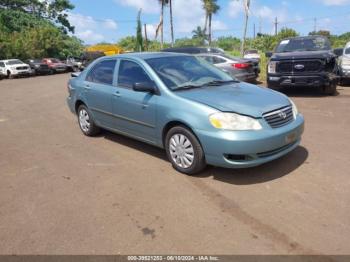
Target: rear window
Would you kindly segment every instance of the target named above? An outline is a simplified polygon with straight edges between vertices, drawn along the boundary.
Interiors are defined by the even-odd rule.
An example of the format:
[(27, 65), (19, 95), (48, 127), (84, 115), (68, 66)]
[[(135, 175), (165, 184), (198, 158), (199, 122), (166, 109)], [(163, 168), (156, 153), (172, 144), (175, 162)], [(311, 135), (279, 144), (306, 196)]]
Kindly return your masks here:
[(86, 78), (86, 81), (96, 83), (110, 85), (114, 84), (113, 83), (113, 79), (116, 62), (116, 60), (105, 60), (95, 65), (89, 72)]

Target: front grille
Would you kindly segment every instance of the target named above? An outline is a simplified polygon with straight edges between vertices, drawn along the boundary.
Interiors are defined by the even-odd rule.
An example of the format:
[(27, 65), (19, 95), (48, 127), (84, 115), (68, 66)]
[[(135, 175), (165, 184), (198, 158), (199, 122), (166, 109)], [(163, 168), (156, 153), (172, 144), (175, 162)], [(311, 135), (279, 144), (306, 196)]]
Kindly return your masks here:
[(21, 67), (16, 67), (17, 70), (26, 70), (29, 68), (26, 66), (19, 66)]
[[(322, 68), (322, 64), (320, 60), (309, 60), (305, 61), (282, 61), (278, 63), (277, 68), (277, 72), (282, 73), (294, 73), (313, 72), (319, 72)], [(300, 65), (300, 68), (298, 68), (298, 65)]]
[(268, 124), (273, 128), (277, 128), (285, 125), (293, 121), (293, 119), (294, 119), (292, 106), (288, 106), (273, 111), (267, 112), (263, 114), (263, 117)]
[(46, 65), (43, 64), (39, 66), (41, 67), (39, 68), (44, 69), (49, 69), (48, 65), (44, 64)]
[(258, 153), (257, 152), (257, 156), (260, 158), (264, 158), (267, 157), (272, 156), (281, 152), (291, 147), (297, 143), (298, 142), (295, 142), (288, 144), (282, 147), (272, 150), (264, 152)]

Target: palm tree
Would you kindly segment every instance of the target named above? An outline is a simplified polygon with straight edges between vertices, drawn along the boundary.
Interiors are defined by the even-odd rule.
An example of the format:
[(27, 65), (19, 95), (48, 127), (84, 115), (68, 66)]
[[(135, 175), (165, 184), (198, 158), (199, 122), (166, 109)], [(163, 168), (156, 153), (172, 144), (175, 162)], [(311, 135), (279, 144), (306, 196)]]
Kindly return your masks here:
[(174, 45), (174, 35), (173, 20), (172, 5), (172, 0), (168, 0), (169, 4), (170, 17), (170, 21), (171, 35), (171, 44), (173, 48)]
[(163, 27), (164, 23), (163, 19), (164, 15), (164, 8), (165, 6), (168, 2), (168, 0), (158, 0), (161, 6), (160, 21), (160, 22), (157, 27), (156, 32), (156, 39), (157, 37), (160, 29), (161, 46), (161, 48), (163, 48), (164, 40), (164, 29), (163, 31), (164, 25)]
[(203, 29), (199, 26), (198, 25), (196, 29), (192, 31), (192, 39), (196, 39), (198, 42), (197, 44), (203, 45), (208, 36), (205, 34), (205, 30)]
[(212, 36), (212, 27), (211, 29), (212, 22), (212, 18), (213, 14), (215, 14), (219, 11), (220, 7), (217, 3), (217, 0), (202, 0), (203, 2), (203, 7), (205, 11), (206, 15), (205, 20), (205, 24), (204, 29), (206, 34), (207, 27), (207, 23), (209, 22), (208, 29), (209, 33), (208, 34), (209, 45), (211, 44)]

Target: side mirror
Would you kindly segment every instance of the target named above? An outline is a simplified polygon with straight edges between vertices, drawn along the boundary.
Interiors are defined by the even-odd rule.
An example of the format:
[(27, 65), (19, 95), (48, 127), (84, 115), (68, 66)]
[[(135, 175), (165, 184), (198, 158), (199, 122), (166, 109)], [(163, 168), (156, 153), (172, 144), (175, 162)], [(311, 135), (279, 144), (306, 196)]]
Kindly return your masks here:
[(266, 51), (265, 56), (268, 58), (272, 57), (273, 53), (274, 52), (269, 52), (271, 51), (267, 52)]
[(137, 92), (143, 92), (152, 93), (156, 93), (157, 89), (155, 84), (152, 80), (152, 82), (138, 82), (133, 85), (133, 90)]
[(71, 77), (76, 78), (74, 77), (78, 77), (80, 74), (80, 72), (73, 72), (72, 74), (71, 72)]
[(337, 48), (333, 50), (334, 53), (337, 57), (338, 55), (338, 57), (343, 55), (344, 49), (342, 48)]

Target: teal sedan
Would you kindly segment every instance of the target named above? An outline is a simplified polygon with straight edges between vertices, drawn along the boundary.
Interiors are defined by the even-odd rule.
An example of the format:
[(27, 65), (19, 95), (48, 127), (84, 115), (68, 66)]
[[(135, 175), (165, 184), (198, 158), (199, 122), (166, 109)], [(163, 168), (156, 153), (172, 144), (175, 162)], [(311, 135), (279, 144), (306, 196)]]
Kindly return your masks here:
[(238, 81), (205, 61), (188, 54), (161, 53), (135, 53), (99, 58), (82, 72), (69, 80), (67, 102), (70, 109), (77, 117), (83, 135), (94, 136), (103, 128), (165, 149), (169, 160), (175, 169), (186, 174), (194, 174), (203, 170), (207, 164), (228, 168), (242, 168), (256, 166), (281, 157), (296, 148), (300, 142), (304, 127), (304, 118), (298, 111), (296, 105), (286, 96), (275, 91)]

